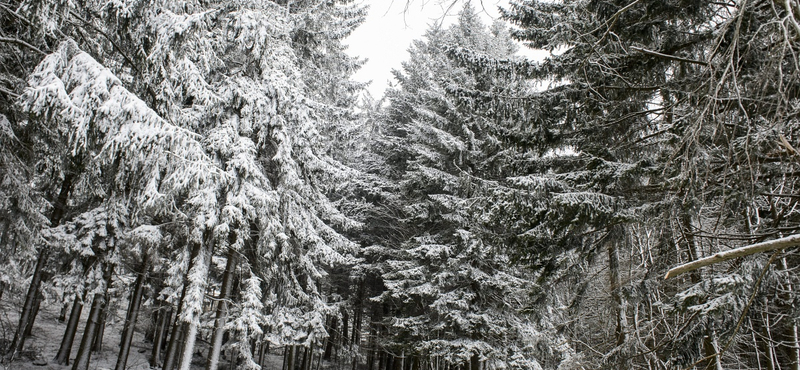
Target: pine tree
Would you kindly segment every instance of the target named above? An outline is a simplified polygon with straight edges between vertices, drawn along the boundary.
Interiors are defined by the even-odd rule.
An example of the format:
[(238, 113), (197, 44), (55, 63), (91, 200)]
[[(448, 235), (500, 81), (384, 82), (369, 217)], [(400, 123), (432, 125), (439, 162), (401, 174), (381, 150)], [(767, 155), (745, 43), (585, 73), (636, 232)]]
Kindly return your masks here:
[[(513, 138), (518, 145), (534, 148), (542, 155), (529, 161), (529, 175), (518, 178), (513, 187), (529, 192), (514, 203), (516, 212), (497, 220), (510, 226), (511, 239), (532, 262), (550, 272), (557, 286), (577, 286), (573, 293), (574, 337), (585, 343), (605, 343), (591, 347), (606, 357), (585, 356), (585, 361), (633, 367), (638, 360), (660, 368), (695, 365), (710, 366), (747, 362), (756, 367), (761, 349), (746, 340), (737, 318), (765, 321), (752, 315), (749, 293), (765, 283), (759, 276), (765, 257), (743, 263), (740, 273), (695, 273), (677, 286), (656, 279), (667, 267), (686, 259), (692, 260), (754, 240), (780, 235), (780, 227), (794, 228), (791, 211), (773, 219), (784, 203), (775, 188), (793, 187), (790, 173), (796, 163), (785, 156), (792, 151), (780, 142), (794, 131), (792, 125), (785, 94), (795, 83), (793, 74), (786, 75), (796, 44), (772, 36), (794, 34), (794, 13), (766, 2), (717, 3), (711, 2), (552, 2), (526, 1), (514, 3), (504, 16), (519, 27), (514, 36), (531, 46), (554, 53), (541, 63), (519, 63), (477, 58), (467, 50), (455, 50), (451, 53), (467, 65), (500, 73), (518, 73), (551, 84), (546, 89), (522, 96), (509, 105), (526, 113)], [(608, 327), (614, 338), (589, 335), (605, 324), (579, 316), (588, 292), (606, 285), (612, 292), (605, 300), (617, 320)], [(676, 311), (702, 313), (695, 315), (660, 316), (626, 327), (632, 311), (639, 312), (663, 300), (660, 293), (684, 290), (674, 301)], [(574, 280), (574, 273), (608, 268), (609, 283)], [(629, 284), (623, 284), (619, 272), (626, 263), (632, 265), (638, 257), (646, 261), (645, 271), (637, 270)], [(726, 344), (738, 341), (754, 347), (755, 356), (731, 353)], [(643, 247), (641, 255), (623, 253), (623, 246)], [(631, 338), (645, 332), (652, 342), (642, 344)], [(678, 334), (659, 331), (659, 327), (683, 327)], [(632, 353), (655, 353), (659, 355), (637, 359)], [(590, 262), (600, 256), (602, 266)]]
[(509, 76), (500, 76), (460, 67), (446, 52), (453, 48), (467, 48), (488, 57), (514, 59), (515, 46), (499, 24), (487, 30), (471, 6), (467, 5), (460, 14), (458, 23), (447, 29), (431, 28), (423, 41), (416, 41), (410, 50), (410, 60), (403, 64), (403, 71), (394, 72), (401, 88), (388, 93), (386, 145), (394, 150), (387, 157), (401, 183), (407, 223), (412, 232), (396, 256), (388, 260), (383, 279), (387, 290), (379, 297), (394, 308), (386, 320), (390, 336), (385, 345), (392, 353), (402, 354), (421, 366), (438, 362), (477, 369), (483, 363), (491, 367), (535, 368), (539, 366), (533, 341), (538, 327), (518, 311), (531, 282), (524, 272), (510, 266), (512, 260), (482, 218), (482, 208), (497, 199), (495, 193), (503, 187), (497, 182), (512, 173), (507, 161), (518, 154), (501, 138), (503, 123), (491, 112), (478, 110), (464, 95), (465, 90), (488, 94), (511, 94), (525, 88), (524, 80)]

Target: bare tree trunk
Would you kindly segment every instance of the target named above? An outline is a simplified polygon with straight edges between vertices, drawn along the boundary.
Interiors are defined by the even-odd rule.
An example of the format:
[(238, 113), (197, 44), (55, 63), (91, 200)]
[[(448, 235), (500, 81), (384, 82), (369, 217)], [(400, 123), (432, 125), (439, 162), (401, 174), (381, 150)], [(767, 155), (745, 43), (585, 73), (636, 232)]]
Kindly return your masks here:
[(108, 312), (109, 300), (106, 300), (98, 320), (96, 336), (95, 337), (92, 346), (92, 351), (97, 352), (101, 351), (103, 342), (107, 316)]
[(286, 370), (294, 370), (294, 359), (296, 350), (294, 345), (290, 345), (289, 348), (286, 358), (287, 358), (286, 365)]
[(67, 303), (63, 303), (58, 317), (57, 320), (60, 324), (67, 320), (66, 319), (67, 312), (69, 311), (70, 307), (71, 306)]
[[(106, 284), (103, 294), (96, 294), (94, 298), (78, 352), (72, 370), (88, 370), (91, 354), (91, 348), (94, 340), (97, 334), (98, 326), (101, 314), (107, 305), (108, 293), (108, 284)], [(114, 269), (113, 265), (109, 265), (105, 268), (104, 275), (104, 280), (110, 281)]]
[(627, 316), (625, 308), (626, 303), (620, 292), (621, 287), (619, 277), (619, 251), (613, 239), (608, 246), (609, 272), (611, 295), (614, 306), (614, 311), (616, 318), (616, 326), (615, 333), (617, 346), (621, 345), (626, 342), (627, 328)]
[(173, 325), (173, 328), (164, 361), (163, 370), (172, 370), (175, 366), (179, 347), (183, 341), (184, 333), (186, 329), (185, 323), (181, 322), (179, 318), (181, 306), (179, 306)]
[(36, 297), (32, 310), (30, 319), (29, 319), (24, 332), (24, 337), (26, 338), (31, 336), (32, 334), (33, 325), (38, 314), (40, 309), (41, 303), (43, 299), (43, 296), (41, 292), (39, 292)]
[(197, 332), (199, 318), (195, 318), (192, 322), (186, 324), (186, 332), (184, 340), (183, 350), (179, 370), (189, 370), (190, 368)]
[(213, 334), (206, 369), (209, 370), (218, 370), (220, 351), (223, 343), (224, 328), (227, 317), (227, 300), (230, 295), (233, 272), (235, 265), (235, 259), (236, 255), (234, 249), (229, 249), (225, 270), (223, 276), (221, 291), (217, 308)]
[(145, 282), (148, 267), (147, 264), (146, 255), (142, 270), (137, 276), (134, 286), (133, 295), (131, 300), (129, 303), (129, 314), (124, 325), (123, 335), (120, 344), (120, 350), (116, 364), (115, 370), (125, 370), (137, 319), (144, 289), (144, 280)]
[(67, 325), (58, 352), (53, 361), (60, 365), (69, 365), (69, 357), (76, 333), (83, 307), (83, 299), (85, 299), (85, 292), (83, 298), (76, 294), (72, 307)]
[(477, 353), (473, 353), (470, 360), (470, 370), (480, 370), (480, 359), (478, 354)]
[(335, 317), (330, 317), (330, 324), (328, 327), (328, 331), (329, 335), (326, 339), (326, 344), (324, 354), (324, 359), (329, 361), (332, 355), (334, 343), (336, 339), (336, 333), (337, 321)]
[(361, 334), (363, 309), (363, 298), (365, 286), (365, 279), (362, 278), (359, 284), (358, 293), (356, 299), (356, 304), (354, 308), (353, 326), (350, 348), (353, 355), (352, 370), (356, 370), (357, 368), (359, 359)]
[(26, 295), (26, 299), (19, 320), (18, 326), (6, 357), (7, 361), (13, 360), (19, 352), (23, 350), (25, 339), (24, 332), (32, 318), (33, 307), (41, 284), (43, 266), (47, 258), (47, 254), (44, 248), (40, 248), (32, 279)]
[(302, 359), (300, 361), (300, 365), (299, 369), (302, 370), (306, 370), (306, 366), (309, 352), (307, 347), (302, 347), (302, 354), (298, 356)]
[(167, 326), (171, 318), (171, 309), (165, 309), (159, 316), (159, 318), (153, 341), (153, 348), (150, 359), (150, 367), (156, 367), (159, 365), (160, 361), (162, 345), (166, 336)]
[(373, 370), (375, 361), (376, 353), (375, 346), (376, 348), (376, 329), (374, 324), (370, 324), (370, 329), (368, 341), (367, 356), (367, 370)]

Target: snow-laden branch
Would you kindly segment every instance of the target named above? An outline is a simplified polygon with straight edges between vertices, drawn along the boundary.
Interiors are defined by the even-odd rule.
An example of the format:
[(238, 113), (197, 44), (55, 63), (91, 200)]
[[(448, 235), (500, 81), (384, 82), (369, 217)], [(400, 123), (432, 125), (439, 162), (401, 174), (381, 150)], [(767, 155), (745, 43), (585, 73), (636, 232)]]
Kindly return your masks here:
[(665, 276), (665, 280), (699, 268), (735, 258), (742, 257), (763, 252), (783, 249), (796, 246), (800, 246), (800, 234), (796, 234), (790, 236), (745, 246), (727, 251), (717, 253), (711, 256), (687, 263), (676, 267), (669, 270)]

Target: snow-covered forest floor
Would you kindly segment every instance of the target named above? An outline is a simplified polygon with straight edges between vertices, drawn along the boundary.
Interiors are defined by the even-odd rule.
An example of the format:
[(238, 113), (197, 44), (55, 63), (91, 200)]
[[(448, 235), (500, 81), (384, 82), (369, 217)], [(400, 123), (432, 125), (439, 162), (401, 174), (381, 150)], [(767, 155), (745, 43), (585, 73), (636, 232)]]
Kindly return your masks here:
[[(82, 316), (73, 349), (73, 355), (70, 359), (70, 365), (64, 366), (55, 364), (52, 360), (57, 352), (67, 322), (58, 322), (61, 305), (54, 301), (45, 300), (42, 304), (31, 335), (26, 342), (26, 350), (14, 361), (10, 363), (0, 364), (0, 370), (64, 370), (72, 368), (72, 362), (84, 330), (87, 315)], [(114, 369), (119, 350), (120, 335), (124, 321), (126, 304), (117, 306), (107, 324), (101, 351), (93, 353), (90, 368), (92, 370)], [(126, 368), (128, 370), (139, 370), (150, 369), (148, 358), (152, 350), (152, 343), (144, 340), (144, 331), (150, 320), (150, 315), (141, 315), (137, 324)], [(0, 302), (0, 343), (7, 344), (13, 336), (15, 327), (19, 319), (19, 312), (25, 296), (8, 294), (4, 294)], [(268, 355), (263, 370), (281, 370), (283, 357), (274, 353), (281, 352), (280, 348)], [(195, 360), (192, 365), (192, 369), (204, 369), (207, 344), (201, 341), (198, 345)], [(222, 360), (220, 370), (229, 370), (229, 362)], [(47, 365), (34, 365), (43, 362)]]

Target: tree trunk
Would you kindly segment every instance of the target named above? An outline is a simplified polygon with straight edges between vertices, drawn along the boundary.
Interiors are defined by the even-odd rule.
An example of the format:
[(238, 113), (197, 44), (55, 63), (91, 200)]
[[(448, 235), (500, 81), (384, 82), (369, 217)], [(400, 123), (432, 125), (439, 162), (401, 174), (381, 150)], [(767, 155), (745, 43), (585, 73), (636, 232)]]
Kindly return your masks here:
[(166, 335), (168, 324), (171, 318), (171, 309), (165, 309), (159, 316), (158, 324), (156, 330), (153, 341), (153, 348), (152, 353), (150, 359), (150, 363), (151, 367), (157, 367), (160, 363), (161, 352), (162, 348)]
[(125, 370), (131, 344), (135, 329), (136, 322), (138, 317), (139, 309), (143, 293), (144, 283), (148, 267), (146, 261), (144, 262), (142, 270), (138, 275), (134, 285), (133, 295), (131, 300), (129, 303), (129, 314), (124, 325), (123, 335), (121, 338), (120, 350), (116, 364), (115, 370)]
[(308, 352), (309, 352), (307, 347), (302, 347), (302, 353), (298, 355), (300, 358), (300, 365), (299, 370), (306, 370), (306, 366), (308, 357)]
[(19, 352), (23, 350), (25, 339), (24, 332), (28, 325), (29, 321), (32, 321), (32, 316), (34, 303), (38, 294), (42, 278), (44, 264), (47, 258), (47, 254), (44, 248), (39, 251), (34, 271), (33, 276), (26, 295), (26, 299), (20, 316), (18, 326), (6, 357), (6, 361), (10, 361), (14, 359)]
[[(349, 343), (348, 335), (349, 329), (349, 314), (345, 309), (342, 318), (342, 329), (340, 337), (341, 343), (339, 349), (345, 348), (345, 345)], [(337, 361), (338, 359), (338, 350), (337, 352)]]
[(352, 370), (356, 370), (358, 365), (360, 348), (363, 308), (363, 294), (365, 287), (365, 279), (361, 279), (356, 300), (356, 305), (354, 309), (353, 326), (350, 345), (351, 352), (353, 353), (353, 357)]
[[(181, 322), (180, 317), (183, 311), (184, 301), (188, 287), (188, 280), (184, 278), (184, 282), (181, 293), (181, 298), (177, 307), (169, 342), (165, 356), (163, 370), (172, 370), (175, 365), (175, 361), (177, 357), (178, 347), (182, 342), (185, 330), (185, 323)], [(194, 261), (200, 250), (199, 245), (195, 245), (191, 250), (188, 268), (186, 274), (188, 275), (194, 265)]]
[[(31, 280), (15, 334), (6, 357), (7, 361), (13, 360), (16, 356), (24, 347), (25, 338), (24, 331), (33, 320), (32, 312), (34, 301), (39, 293), (42, 279), (43, 269), (49, 254), (45, 247), (40, 247), (38, 253), (33, 275)], [(50, 217), (50, 225), (54, 227), (59, 224), (66, 210), (67, 199), (71, 188), (74, 174), (69, 170), (62, 182), (58, 197), (53, 203), (54, 207)]]
[(477, 353), (473, 353), (470, 360), (470, 370), (480, 370), (480, 358), (478, 354)]
[[(194, 350), (199, 322), (200, 311), (192, 314), (188, 319), (189, 320), (186, 324), (186, 328), (183, 344), (183, 348), (179, 370), (189, 370)], [(201, 249), (196, 257), (197, 261), (194, 265), (203, 264), (203, 267), (195, 266), (187, 272), (186, 281), (190, 284), (199, 284), (204, 285), (206, 284), (208, 268), (211, 261), (212, 250), (207, 246), (199, 245)], [(193, 274), (194, 267), (201, 268), (206, 272), (201, 276), (202, 282), (197, 282), (189, 281), (189, 277)], [(206, 243), (211, 237), (204, 237), (203, 243)], [(204, 286), (194, 288), (204, 291)], [(184, 296), (184, 299), (193, 298)], [(202, 310), (202, 301), (200, 305)], [(203, 299), (202, 295), (199, 299)]]
[(626, 340), (627, 326), (626, 303), (620, 291), (621, 287), (619, 277), (619, 253), (617, 247), (612, 240), (608, 246), (609, 272), (611, 295), (613, 302), (616, 321), (616, 326), (615, 333), (617, 346), (622, 345)]
[(199, 318), (195, 318), (192, 322), (186, 324), (186, 332), (184, 340), (183, 349), (179, 370), (189, 370), (190, 368), (195, 343), (196, 339)]
[(137, 274), (137, 278), (134, 282), (133, 290), (130, 293), (128, 299), (128, 306), (126, 310), (126, 315), (123, 327), (123, 329), (120, 334), (120, 341), (119, 346), (122, 347), (123, 338), (126, 336), (126, 332), (128, 329), (128, 323), (130, 319), (132, 313), (131, 311), (132, 307), (131, 303), (134, 301), (134, 297), (136, 289), (136, 284), (138, 283), (138, 272), (134, 272)]
[[(159, 310), (154, 310), (152, 316), (151, 320), (152, 324), (146, 325), (143, 338), (145, 342), (153, 343), (155, 339), (156, 331), (157, 331), (161, 321), (162, 312)], [(155, 297), (153, 297), (153, 301), (156, 301)]]
[[(95, 294), (89, 316), (86, 325), (78, 352), (72, 370), (88, 370), (91, 354), (91, 348), (96, 337), (100, 318), (102, 313), (107, 305), (108, 293), (108, 285), (107, 283), (102, 294)], [(104, 280), (110, 281), (113, 273), (113, 265), (108, 265), (104, 272)]]
[(213, 334), (206, 369), (209, 370), (217, 370), (219, 363), (219, 358), (223, 340), (224, 329), (227, 316), (227, 300), (230, 294), (233, 272), (235, 265), (235, 259), (236, 255), (234, 249), (229, 249), (226, 266), (223, 276), (221, 291), (217, 308)]
[(329, 335), (326, 339), (326, 344), (324, 354), (324, 359), (330, 361), (332, 355), (334, 343), (336, 339), (336, 331), (337, 321), (335, 317), (330, 318), (330, 324), (328, 330)]
[(264, 361), (267, 356), (269, 352), (269, 343), (268, 341), (264, 341), (261, 345), (261, 351), (258, 363), (262, 368), (263, 370), (264, 362)]
[(32, 309), (31, 316), (28, 322), (24, 331), (24, 337), (26, 338), (31, 336), (32, 334), (33, 325), (38, 314), (40, 309), (41, 303), (43, 299), (43, 296), (41, 292), (39, 292), (36, 298)]
[(292, 345), (289, 348), (287, 359), (287, 369), (285, 370), (294, 370), (295, 366), (296, 348), (296, 346)]
[(85, 299), (85, 292), (84, 297), (80, 297), (76, 293), (67, 325), (58, 352), (54, 359), (54, 362), (60, 365), (69, 365), (69, 357), (76, 333), (83, 307), (83, 299)]
[(370, 324), (370, 330), (368, 339), (367, 352), (367, 366), (366, 370), (374, 370), (375, 354), (376, 354), (375, 349), (375, 326), (372, 324)]
[(92, 352), (101, 352), (103, 342), (107, 316), (108, 312), (108, 306), (110, 302), (106, 300), (98, 320), (97, 331), (92, 346)]
[(58, 323), (62, 323), (67, 320), (66, 319), (67, 312), (69, 311), (69, 305), (68, 303), (64, 303), (62, 306), (61, 310), (57, 319)]
[(173, 328), (165, 356), (163, 370), (172, 370), (175, 366), (179, 347), (182, 343), (186, 327), (185, 323), (181, 322), (179, 318), (180, 305), (173, 324)]

